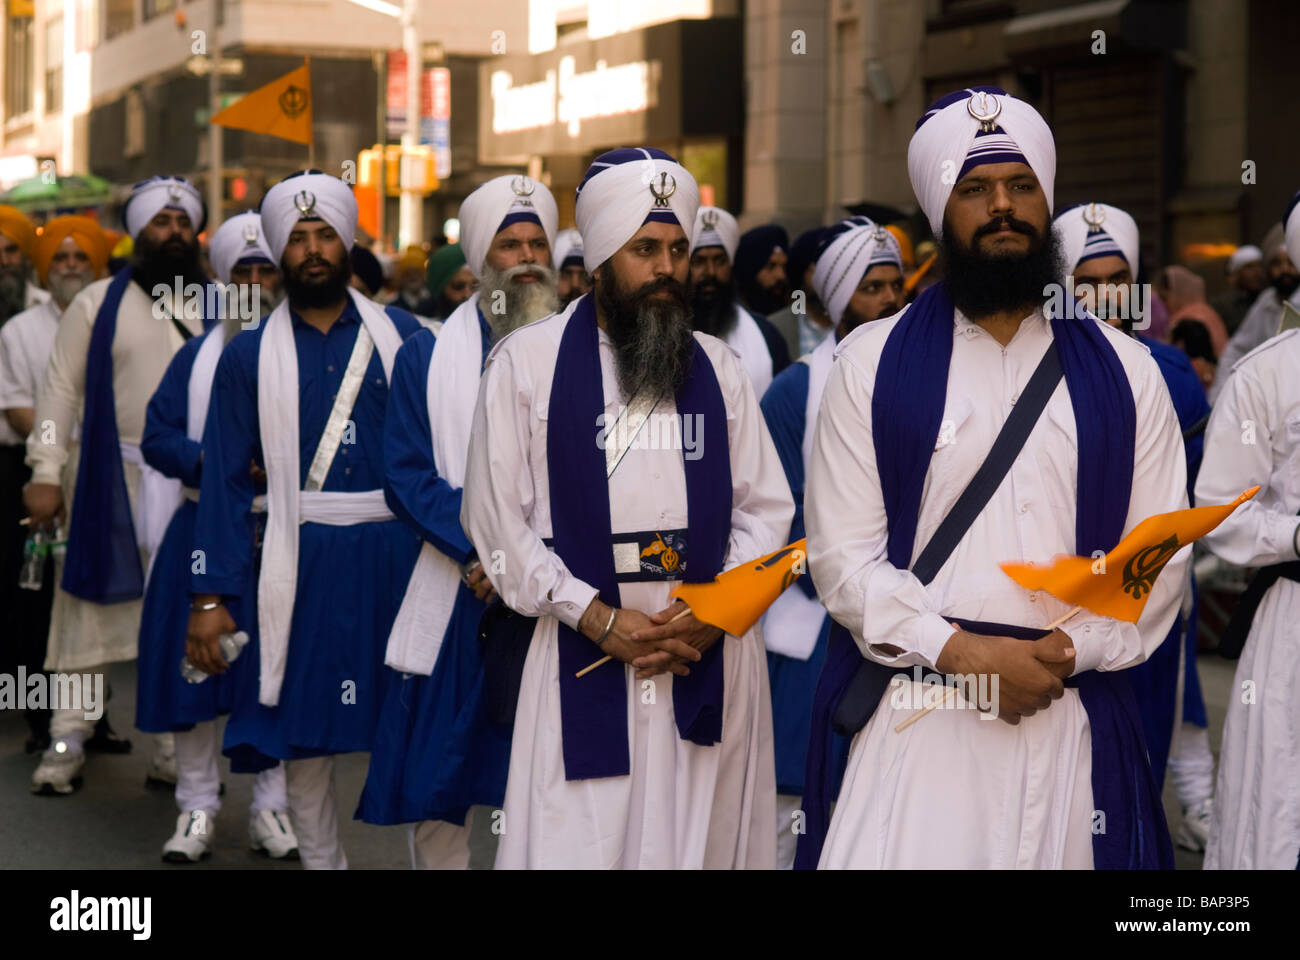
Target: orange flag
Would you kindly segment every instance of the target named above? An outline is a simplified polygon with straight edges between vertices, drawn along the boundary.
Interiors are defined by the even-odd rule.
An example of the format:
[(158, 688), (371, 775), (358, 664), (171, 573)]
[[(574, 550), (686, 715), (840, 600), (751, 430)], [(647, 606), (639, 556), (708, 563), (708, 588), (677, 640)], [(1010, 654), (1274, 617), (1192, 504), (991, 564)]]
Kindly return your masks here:
[(806, 537), (755, 560), (722, 573), (711, 583), (682, 584), (671, 595), (688, 603), (696, 619), (721, 628), (729, 634), (739, 636), (751, 628), (784, 590), (806, 570)]
[(1067, 555), (1057, 556), (1048, 567), (1006, 563), (999, 565), (1014, 581), (1029, 590), (1044, 590), (1059, 599), (1102, 615), (1137, 623), (1149, 596), (1155, 579), (1178, 550), (1214, 529), (1242, 503), (1254, 496), (1261, 487), (1255, 486), (1244, 492), (1233, 502), (1218, 506), (1204, 506), (1151, 516), (1140, 523), (1102, 559)]
[(305, 62), (302, 67), (245, 95), (239, 100), (213, 116), (211, 122), (223, 126), (266, 134), (308, 145), (312, 144), (312, 110), (309, 65)]

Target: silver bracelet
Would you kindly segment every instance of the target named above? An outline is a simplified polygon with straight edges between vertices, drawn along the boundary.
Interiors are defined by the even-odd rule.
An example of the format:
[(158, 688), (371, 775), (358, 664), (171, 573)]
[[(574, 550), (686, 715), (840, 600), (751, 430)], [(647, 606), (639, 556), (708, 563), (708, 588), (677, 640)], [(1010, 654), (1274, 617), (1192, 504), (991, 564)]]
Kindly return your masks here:
[(602, 633), (594, 641), (598, 646), (606, 640), (612, 629), (616, 618), (617, 608), (612, 608), (610, 617)]
[(1297, 539), (1300, 535), (1300, 524), (1297, 525), (1293, 533), (1293, 553), (1294, 551), (1299, 559), (1300, 557), (1300, 544)]
[(222, 605), (222, 601), (218, 600), (200, 604), (192, 604), (191, 608), (192, 612), (205, 612), (213, 610)]

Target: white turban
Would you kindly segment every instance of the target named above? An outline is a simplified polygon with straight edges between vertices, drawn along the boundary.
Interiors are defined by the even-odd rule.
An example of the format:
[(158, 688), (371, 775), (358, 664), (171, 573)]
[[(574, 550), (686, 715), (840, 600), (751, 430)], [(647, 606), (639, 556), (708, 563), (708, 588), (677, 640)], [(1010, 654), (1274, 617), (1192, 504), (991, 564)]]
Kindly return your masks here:
[(1139, 231), (1136, 222), (1128, 213), (1116, 207), (1101, 203), (1089, 203), (1071, 207), (1061, 213), (1054, 222), (1061, 248), (1064, 268), (1067, 275), (1073, 274), (1078, 265), (1085, 260), (1114, 255), (1124, 258), (1132, 275), (1136, 277), (1138, 269)]
[(689, 238), (699, 205), (699, 192), (695, 178), (662, 149), (637, 147), (612, 150), (595, 158), (578, 189), (575, 214), (578, 228), (584, 240), (584, 260), (588, 272), (592, 273), (636, 234), (648, 219), (667, 220), (671, 214)]
[(232, 268), (242, 261), (252, 259), (264, 260), (274, 263), (275, 259), (263, 235), (260, 215), (253, 211), (247, 211), (227, 219), (212, 236), (209, 247), (209, 258), (216, 277), (223, 284), (230, 284)]
[(1283, 223), (1286, 251), (1293, 265), (1300, 267), (1300, 212), (1300, 193), (1297, 193), (1290, 202), (1284, 215)]
[(557, 271), (561, 269), (565, 260), (571, 257), (583, 258), (583, 246), (581, 236), (576, 229), (571, 228), (560, 231), (556, 236), (553, 266)]
[(199, 191), (189, 181), (179, 177), (153, 177), (135, 185), (123, 209), (123, 219), (129, 235), (133, 238), (164, 208), (181, 209), (188, 215), (197, 233), (202, 230), (206, 221), (206, 211)]
[[(1034, 108), (994, 87), (980, 87), (951, 93), (935, 102), (919, 122), (908, 147), (908, 171), (913, 190), (935, 236), (941, 236), (944, 211), (955, 183), (973, 166), (1017, 160), (1025, 163), (1034, 171), (1046, 197), (1049, 213), (1052, 209), (1056, 156), (1052, 131)], [(992, 132), (984, 132), (971, 109), (997, 124)]]
[(279, 265), (291, 232), (301, 219), (321, 219), (338, 233), (349, 252), (353, 245), (358, 216), (358, 207), (350, 187), (339, 178), (323, 173), (306, 173), (288, 177), (271, 187), (263, 199), (260, 209), (262, 229), (275, 263)]
[(1227, 261), (1226, 268), (1227, 273), (1231, 274), (1251, 263), (1258, 262), (1263, 259), (1263, 254), (1259, 247), (1252, 245), (1245, 245), (1237, 248)]
[(902, 273), (902, 256), (897, 240), (889, 231), (863, 215), (846, 220), (831, 228), (833, 238), (818, 257), (814, 270), (813, 286), (831, 318), (832, 326), (838, 326), (845, 309), (863, 277), (872, 267), (883, 264), (895, 265)]
[(724, 248), (729, 262), (733, 262), (739, 240), (739, 230), (737, 221), (728, 211), (712, 206), (700, 206), (696, 215), (690, 248), (692, 254), (699, 248), (714, 246), (720, 246)]
[(534, 219), (539, 222), (550, 246), (554, 248), (558, 222), (558, 209), (552, 194), (546, 186), (529, 177), (520, 175), (503, 175), (487, 181), (468, 195), (459, 207), (460, 241), (467, 264), (476, 277), (481, 278), (487, 253), (494, 237), (509, 222)]

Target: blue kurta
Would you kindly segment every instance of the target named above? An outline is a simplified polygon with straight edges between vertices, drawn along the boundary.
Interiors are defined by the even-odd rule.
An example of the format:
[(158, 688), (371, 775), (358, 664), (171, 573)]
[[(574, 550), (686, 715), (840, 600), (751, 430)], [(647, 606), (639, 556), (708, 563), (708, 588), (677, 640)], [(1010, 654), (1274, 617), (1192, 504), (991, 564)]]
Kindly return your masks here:
[[(773, 713), (777, 793), (798, 796), (803, 794), (813, 697), (826, 653), (831, 622), (826, 614), (813, 652), (807, 662), (768, 651), (767, 656)], [(805, 479), (802, 447), (806, 431), (811, 425), (806, 423), (810, 370), (806, 363), (796, 361), (776, 376), (762, 398), (760, 406), (785, 472), (794, 499), (795, 511), (787, 543), (805, 537), (803, 505)], [(842, 770), (847, 760), (849, 741), (836, 735), (835, 760), (837, 770)], [(789, 589), (802, 589), (809, 598), (816, 598), (815, 587), (810, 576), (803, 576)]]
[[(419, 538), (397, 520), (338, 526), (306, 522), (300, 524), (297, 589), (290, 628), (288, 657), (277, 708), (259, 706), (257, 674), (250, 670), (240, 678), (223, 750), (234, 758), (250, 747), (270, 757), (288, 759), (369, 750), (381, 701), (379, 684), (386, 642), (419, 548)], [(229, 599), (255, 592), (254, 546), (249, 525), (231, 521), (246, 516), (255, 493), (249, 464), (263, 465), (258, 412), (258, 355), (265, 324), (232, 338), (218, 364), (204, 437), (204, 460), (194, 546), (204, 551), (206, 572), (193, 574), (190, 587), (195, 594), (219, 594)], [(351, 302), (326, 335), (291, 315), (299, 381), (300, 485), (304, 483), (362, 323)], [(323, 491), (363, 492), (383, 485), (383, 419), (389, 391), (378, 350), (372, 356), (350, 417), (356, 428), (345, 435), (322, 486)], [(419, 322), (402, 310), (387, 309), (403, 339), (420, 329)]]
[[(371, 823), (388, 824), (438, 819), (463, 824), (470, 805), (499, 806), (503, 803), (511, 742), (511, 729), (493, 723), (487, 715), (483, 694), (483, 666), (477, 628), (485, 607), (462, 582), (432, 675), (407, 675), (385, 668), (387, 689), (375, 738), (367, 780), (356, 817)], [(385, 424), (386, 499), (394, 512), (445, 555), (463, 565), (473, 556), (473, 549), (460, 524), (461, 490), (440, 476), (434, 458), (427, 399), (429, 369), (436, 341), (432, 333), (424, 329), (405, 343), (397, 355)], [(483, 361), (490, 349), (490, 328), (480, 313)]]
[[(250, 628), (250, 642), (226, 674), (214, 676), (199, 685), (185, 682), (178, 667), (187, 650), (185, 641), (190, 610), (190, 581), (196, 504), (186, 498), (172, 518), (156, 556), (143, 604), (139, 642), (139, 679), (137, 687), (137, 729), (151, 733), (182, 731), (230, 711), (237, 678), (257, 660), (256, 631)], [(191, 488), (199, 487), (201, 445), (187, 437), (188, 397), (190, 375), (204, 336), (190, 338), (173, 358), (147, 408), (141, 450), (146, 462), (153, 468)], [(255, 595), (242, 596), (231, 612), (238, 622), (248, 622), (247, 610)]]
[[(1158, 784), (1162, 786), (1174, 729), (1180, 652), (1184, 652), (1184, 707), (1182, 719), (1204, 726), (1206, 721), (1196, 665), (1197, 647), (1197, 609), (1195, 603), (1185, 625), (1181, 614), (1176, 619), (1166, 639), (1146, 662), (1127, 670), (1141, 714), (1152, 770)], [(1201, 382), (1186, 355), (1177, 348), (1145, 338), (1140, 339), (1149, 347), (1166, 383), (1181, 429), (1185, 431), (1205, 416), (1210, 408)], [(1202, 458), (1203, 432), (1185, 441), (1189, 501)]]

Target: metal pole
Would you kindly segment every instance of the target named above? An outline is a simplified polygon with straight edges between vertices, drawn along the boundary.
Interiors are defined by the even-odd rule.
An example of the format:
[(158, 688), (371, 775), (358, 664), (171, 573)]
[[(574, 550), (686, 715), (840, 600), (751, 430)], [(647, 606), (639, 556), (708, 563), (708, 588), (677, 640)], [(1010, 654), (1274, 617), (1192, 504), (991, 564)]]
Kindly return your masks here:
[[(401, 140), (404, 148), (416, 148), (419, 144), (419, 130), (421, 101), (420, 78), (422, 62), (417, 25), (418, 0), (404, 0), (402, 21), (403, 29), (403, 43), (407, 61), (407, 104), (406, 129)], [(420, 194), (403, 188), (400, 200), (399, 250), (409, 245), (419, 245), (423, 238), (423, 200)], [(407, 163), (404, 156), (403, 167)]]
[(373, 58), (377, 79), (377, 136), (376, 143), (380, 150), (377, 215), (376, 253), (386, 248), (385, 229), (387, 192), (385, 163), (387, 139), (387, 51), (374, 51)]
[[(209, 169), (207, 230), (210, 236), (223, 222), (222, 212), (224, 185), (223, 127), (209, 121), (209, 146), (210, 160)], [(210, 72), (209, 81), (210, 117), (220, 111), (220, 83), (222, 60), (220, 30), (223, 19), (223, 0), (212, 0), (212, 23), (208, 39)]]

